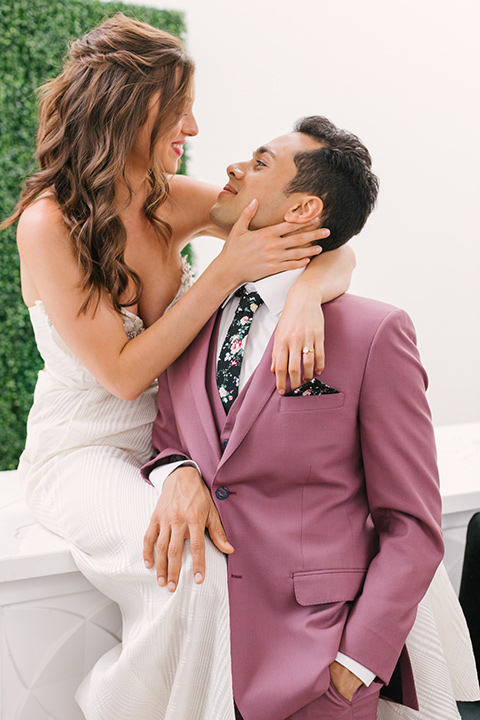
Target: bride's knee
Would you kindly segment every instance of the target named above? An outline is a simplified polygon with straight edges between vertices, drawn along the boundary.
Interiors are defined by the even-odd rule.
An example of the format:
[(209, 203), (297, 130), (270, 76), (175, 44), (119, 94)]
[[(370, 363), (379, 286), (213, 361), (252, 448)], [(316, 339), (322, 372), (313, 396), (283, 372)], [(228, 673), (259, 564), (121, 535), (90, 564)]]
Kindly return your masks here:
[(195, 583), (193, 576), (192, 556), (188, 539), (185, 542), (180, 582), (188, 583), (195, 592), (197, 594), (201, 596), (210, 596), (213, 603), (220, 598), (223, 601), (227, 594), (227, 562), (226, 557), (206, 536), (205, 541), (205, 575), (202, 583)]

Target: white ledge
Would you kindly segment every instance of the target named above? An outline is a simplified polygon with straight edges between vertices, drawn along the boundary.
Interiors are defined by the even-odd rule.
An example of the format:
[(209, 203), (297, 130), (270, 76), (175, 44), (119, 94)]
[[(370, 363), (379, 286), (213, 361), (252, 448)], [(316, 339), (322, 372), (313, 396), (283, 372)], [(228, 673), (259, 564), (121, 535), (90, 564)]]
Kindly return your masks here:
[(443, 516), (468, 511), (480, 510), (480, 422), (435, 427), (435, 431), (438, 453), (438, 462), (440, 474), (440, 487), (443, 504)]
[[(36, 522), (26, 506), (14, 471), (0, 473), (0, 582), (11, 581), (69, 573), (77, 570), (68, 547), (64, 540), (50, 532)], [(437, 441), (443, 505), (443, 518), (458, 513), (480, 511), (480, 423), (463, 424), (437, 427), (435, 431)]]
[(18, 484), (15, 471), (0, 472), (0, 582), (11, 581), (75, 572), (77, 568), (65, 541), (42, 526), (35, 520), (24, 502), (21, 490)]

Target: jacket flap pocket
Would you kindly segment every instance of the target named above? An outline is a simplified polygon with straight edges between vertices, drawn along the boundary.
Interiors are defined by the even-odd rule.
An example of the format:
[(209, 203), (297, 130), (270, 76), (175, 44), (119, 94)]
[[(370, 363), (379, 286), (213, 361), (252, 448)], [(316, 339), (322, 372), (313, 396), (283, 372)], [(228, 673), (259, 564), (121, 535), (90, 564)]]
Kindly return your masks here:
[(366, 570), (361, 569), (331, 570), (300, 572), (294, 573), (294, 591), (297, 602), (303, 606), (339, 602), (352, 601), (360, 594), (364, 581)]

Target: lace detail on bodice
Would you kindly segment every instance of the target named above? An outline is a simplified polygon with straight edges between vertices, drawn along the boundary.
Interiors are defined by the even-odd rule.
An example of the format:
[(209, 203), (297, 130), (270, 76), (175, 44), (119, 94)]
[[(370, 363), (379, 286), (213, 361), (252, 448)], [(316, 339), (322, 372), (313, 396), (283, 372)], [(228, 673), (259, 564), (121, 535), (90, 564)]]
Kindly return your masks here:
[[(180, 299), (187, 291), (193, 283), (193, 273), (191, 267), (186, 258), (182, 256), (182, 275), (179, 288), (173, 300), (167, 307), (165, 311), (166, 312), (177, 303)], [(125, 332), (128, 338), (131, 339), (144, 332), (145, 328), (143, 322), (140, 317), (123, 308), (122, 313), (123, 317), (122, 319)]]
[[(126, 334), (129, 339), (132, 339), (143, 332), (145, 329), (142, 319), (138, 316), (125, 309), (121, 310), (123, 326)], [(35, 301), (35, 307), (43, 314), (45, 321), (50, 328), (53, 328), (53, 324), (48, 314), (42, 301)], [(30, 312), (33, 308), (29, 308)]]
[(127, 336), (130, 340), (136, 337), (143, 332), (144, 332), (145, 328), (142, 319), (138, 316), (125, 309), (122, 309), (122, 319), (124, 330)]
[(166, 312), (172, 307), (176, 304), (192, 285), (194, 280), (192, 269), (189, 263), (186, 258), (182, 256), (182, 275), (180, 285), (176, 295), (172, 301), (168, 306), (165, 311)]
[[(51, 376), (72, 387), (83, 389), (95, 386), (100, 387), (97, 381), (69, 348), (58, 333), (50, 319), (42, 301), (36, 301), (35, 305), (29, 309), (39, 351), (45, 363), (45, 368)], [(142, 333), (145, 329), (142, 319), (126, 309), (122, 309), (122, 320), (125, 333), (130, 340)], [(178, 292), (166, 311), (176, 303), (190, 287), (193, 279), (190, 264), (182, 257), (182, 275)]]

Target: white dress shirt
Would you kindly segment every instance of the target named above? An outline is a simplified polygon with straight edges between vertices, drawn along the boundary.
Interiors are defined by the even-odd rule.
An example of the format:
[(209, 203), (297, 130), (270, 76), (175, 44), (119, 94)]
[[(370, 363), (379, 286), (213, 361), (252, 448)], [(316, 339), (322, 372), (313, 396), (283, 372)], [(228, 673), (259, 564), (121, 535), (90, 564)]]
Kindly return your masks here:
[[(286, 301), (287, 294), (293, 284), (303, 272), (303, 268), (273, 275), (256, 282), (246, 284), (247, 291), (256, 290), (264, 301), (254, 314), (250, 330), (244, 341), (244, 353), (239, 382), (239, 392), (241, 391), (259, 363), (264, 353), (277, 324)], [(240, 300), (233, 292), (222, 305), (222, 314), (220, 319), (217, 346), (217, 362), (222, 346)], [(195, 462), (188, 460), (165, 464), (155, 468), (149, 475), (150, 482), (160, 491), (167, 476), (181, 465), (195, 466), (201, 475), (201, 470)], [(339, 652), (336, 660), (351, 671), (367, 686), (374, 680), (375, 674), (354, 660)]]

